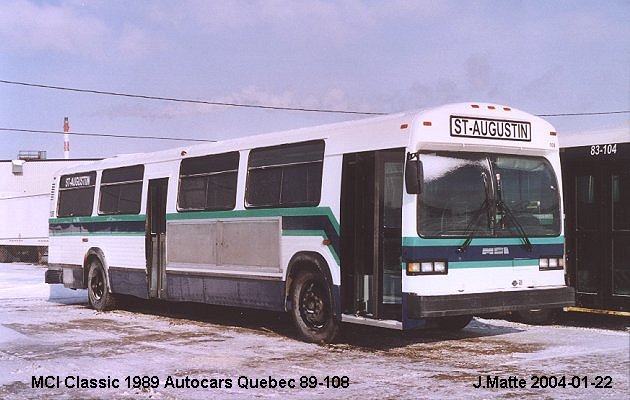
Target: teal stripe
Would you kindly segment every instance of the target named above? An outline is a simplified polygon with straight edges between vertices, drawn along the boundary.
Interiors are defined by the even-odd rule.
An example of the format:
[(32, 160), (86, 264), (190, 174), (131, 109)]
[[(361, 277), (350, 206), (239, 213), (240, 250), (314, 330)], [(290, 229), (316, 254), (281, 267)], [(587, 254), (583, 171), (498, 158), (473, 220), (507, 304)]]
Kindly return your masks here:
[[(323, 230), (283, 230), (282, 233), (283, 236), (312, 236), (310, 237), (317, 236), (322, 237), (325, 239), (329, 239)], [(329, 244), (327, 246), (331, 253), (337, 264), (340, 265), (340, 261), (339, 256), (336, 252), (333, 246)]]
[(339, 224), (331, 210), (330, 207), (296, 207), (292, 208), (253, 209), (240, 210), (220, 211), (179, 212), (167, 214), (167, 220), (210, 219), (233, 218), (271, 217), (292, 216), (306, 216), (323, 215), (328, 217), (332, 224), (335, 230), (339, 235)]
[(143, 236), (146, 234), (143, 232), (78, 232), (60, 233), (56, 233), (50, 232), (48, 236), (53, 236), (57, 237), (64, 236)]
[(129, 221), (145, 221), (146, 217), (144, 214), (123, 214), (119, 215), (107, 215), (97, 216), (75, 217), (51, 218), (49, 220), (49, 224), (76, 223), (99, 222), (106, 222)]
[(325, 239), (329, 239), (323, 230), (283, 230), (282, 233), (283, 236), (320, 236), (324, 238)]
[[(453, 239), (449, 238), (439, 239), (429, 239), (418, 237), (403, 237), (402, 242), (403, 246), (460, 246), (465, 240), (465, 238), (461, 238)], [(524, 244), (521, 238), (476, 238), (471, 241), (471, 246), (479, 245), (482, 246), (493, 246), (516, 245)], [(556, 237), (547, 237), (529, 238), (530, 242), (535, 245), (538, 244), (564, 244), (564, 236), (560, 236)]]
[[(145, 214), (122, 214), (118, 215), (107, 215), (80, 217), (49, 218), (49, 225), (96, 224), (126, 222), (145, 222), (146, 218)], [(144, 229), (135, 231), (108, 231), (106, 226), (101, 229), (93, 232), (86, 230), (79, 230), (71, 232), (60, 232), (53, 230), (49, 230), (49, 236), (144, 236)], [(135, 224), (137, 230), (137, 225), (145, 225), (143, 224)]]
[(539, 260), (537, 259), (527, 259), (522, 260), (518, 259), (520, 260), (513, 260), (513, 265), (517, 267), (519, 267), (524, 266), (522, 267), (529, 266), (538, 266), (539, 264)]

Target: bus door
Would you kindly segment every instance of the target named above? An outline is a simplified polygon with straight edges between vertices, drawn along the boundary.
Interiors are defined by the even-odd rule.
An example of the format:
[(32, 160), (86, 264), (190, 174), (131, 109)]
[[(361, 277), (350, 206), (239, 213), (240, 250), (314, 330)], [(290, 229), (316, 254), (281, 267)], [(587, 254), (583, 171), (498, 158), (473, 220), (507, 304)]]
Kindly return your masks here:
[(341, 220), (340, 227), (341, 239), (342, 305), (344, 312), (369, 318), (384, 319), (400, 319), (402, 314), (402, 289), (401, 285), (402, 273), (401, 261), (402, 205), (404, 149), (391, 149), (379, 151), (345, 154), (343, 160), (341, 200)]
[(564, 167), (567, 205), (567, 261), (570, 274), (570, 284), (576, 288), (576, 305), (582, 307), (609, 310), (630, 311), (630, 170), (620, 162), (584, 163), (583, 160), (575, 165), (566, 163)]
[(166, 205), (168, 178), (162, 178), (149, 180), (147, 203), (146, 251), (147, 265), (147, 272), (149, 287), (149, 298), (161, 298), (166, 297), (166, 276), (165, 272), (166, 258)]

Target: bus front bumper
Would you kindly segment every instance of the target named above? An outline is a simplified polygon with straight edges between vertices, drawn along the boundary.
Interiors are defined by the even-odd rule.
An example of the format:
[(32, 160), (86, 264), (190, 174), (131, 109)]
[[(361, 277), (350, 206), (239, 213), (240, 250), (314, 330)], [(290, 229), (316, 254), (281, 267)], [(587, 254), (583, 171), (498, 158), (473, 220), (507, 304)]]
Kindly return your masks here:
[(476, 315), (486, 313), (548, 308), (561, 308), (575, 305), (575, 290), (570, 287), (561, 287), (548, 289), (533, 289), (495, 292), (429, 296), (425, 296), (408, 293), (404, 293), (403, 303), (406, 309), (407, 318), (418, 319), (432, 317), (437, 317), (470, 314)]

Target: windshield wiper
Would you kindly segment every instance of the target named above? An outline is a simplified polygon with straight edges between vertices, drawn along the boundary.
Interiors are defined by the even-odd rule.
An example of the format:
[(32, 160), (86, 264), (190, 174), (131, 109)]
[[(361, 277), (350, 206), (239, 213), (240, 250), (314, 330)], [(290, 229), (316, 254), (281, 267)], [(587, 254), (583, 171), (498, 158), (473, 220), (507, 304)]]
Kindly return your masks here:
[[(486, 211), (491, 231), (493, 230), (495, 221), (491, 214), (495, 214), (489, 208), (490, 203), (489, 201), (491, 189), (489, 185), (486, 173), (482, 171), (481, 175), (485, 193), (485, 199), (481, 206), (472, 217), (464, 232), (466, 236), (465, 242), (457, 248), (457, 253), (462, 253), (466, 251), (470, 245), (475, 236), (475, 234), (478, 230), (479, 226), (479, 221), (484, 211)], [(470, 229), (473, 227), (474, 225), (474, 229)]]
[(507, 215), (517, 229), (523, 241), (526, 248), (529, 252), (533, 252), (533, 246), (522, 225), (513, 214), (509, 207), (507, 205), (502, 199), (501, 180), (501, 176), (497, 172), (496, 176), (497, 188), (497, 207), (500, 211), (502, 216), (502, 221), (501, 225), (503, 226), (503, 216)]
[[(466, 251), (474, 238), (479, 226), (479, 221), (484, 211), (486, 211), (488, 207), (488, 202), (487, 198), (486, 198), (479, 209), (476, 212), (471, 219), (464, 232), (465, 235), (467, 236), (465, 240), (457, 249), (457, 253), (462, 253)], [(473, 227), (474, 225), (474, 229), (470, 229)]]
[(511, 220), (514, 225), (517, 229), (523, 241), (526, 248), (529, 252), (533, 252), (533, 246), (526, 233), (523, 227), (520, 223), (512, 213), (508, 206), (500, 199), (497, 203), (500, 210), (502, 210), (503, 215), (507, 215)]

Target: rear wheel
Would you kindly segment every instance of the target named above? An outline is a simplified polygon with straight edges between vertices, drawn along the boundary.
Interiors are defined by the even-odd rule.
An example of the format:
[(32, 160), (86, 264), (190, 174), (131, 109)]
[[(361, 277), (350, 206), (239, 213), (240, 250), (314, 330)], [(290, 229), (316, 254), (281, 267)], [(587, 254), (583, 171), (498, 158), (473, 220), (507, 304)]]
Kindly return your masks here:
[(452, 331), (457, 331), (462, 329), (468, 325), (471, 321), (473, 317), (472, 315), (458, 315), (456, 316), (451, 316), (443, 317), (439, 318), (437, 322), (440, 329)]
[(111, 293), (102, 263), (97, 259), (93, 259), (90, 263), (88, 278), (88, 296), (91, 306), (95, 309), (101, 311), (110, 310), (115, 307), (116, 300), (115, 296)]
[(309, 342), (320, 343), (329, 343), (334, 339), (338, 331), (338, 324), (335, 318), (333, 309), (331, 292), (328, 284), (324, 278), (320, 274), (312, 272), (303, 272), (298, 275), (293, 282), (291, 294), (292, 306), (292, 318), (300, 337)]

